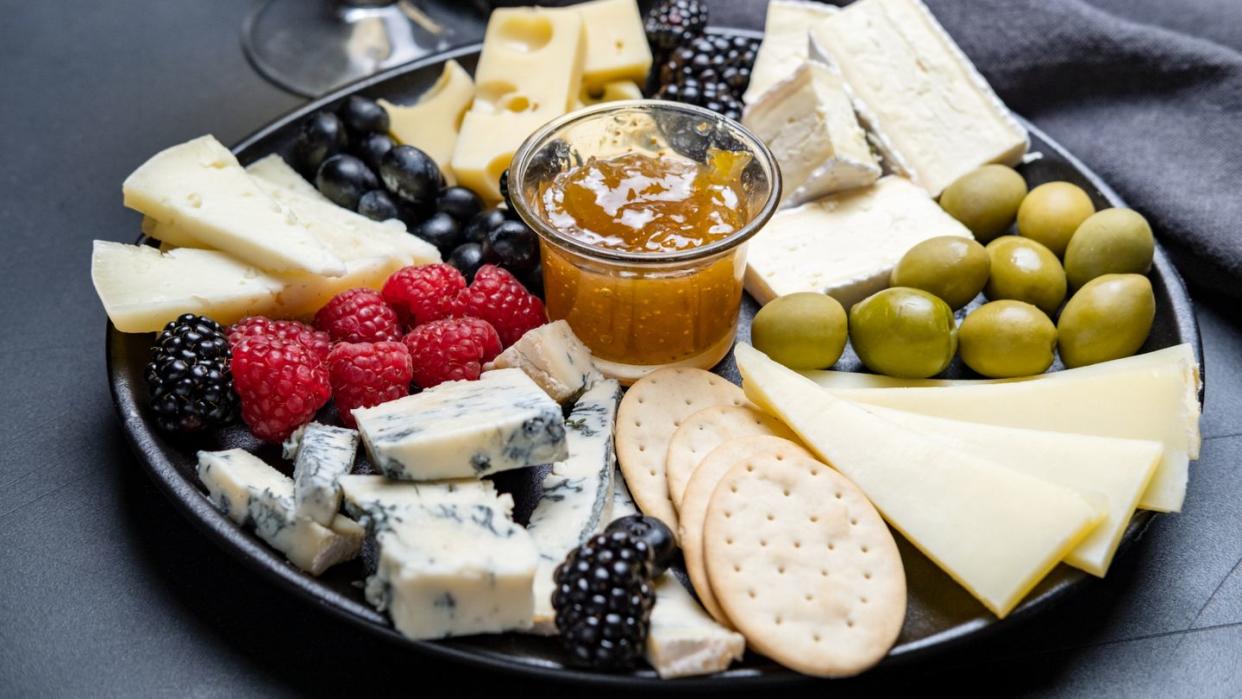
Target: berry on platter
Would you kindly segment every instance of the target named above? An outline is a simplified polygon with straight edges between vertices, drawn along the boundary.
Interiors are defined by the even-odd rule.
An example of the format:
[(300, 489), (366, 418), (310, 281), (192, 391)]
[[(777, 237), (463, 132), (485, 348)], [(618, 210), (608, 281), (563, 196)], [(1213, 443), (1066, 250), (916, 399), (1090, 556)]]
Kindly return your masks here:
[(444, 185), (443, 175), (435, 161), (423, 151), (408, 145), (399, 145), (388, 151), (382, 158), (380, 168), (380, 176), (388, 190), (404, 202), (419, 209), (427, 209), (433, 206), (439, 192)]
[(593, 536), (571, 552), (555, 570), (552, 603), (560, 639), (574, 664), (599, 669), (621, 669), (633, 666), (643, 653), (650, 625), (650, 614), (655, 601), (651, 547), (643, 539), (636, 539), (625, 531), (612, 531)]
[(500, 174), (498, 185), (502, 198), (505, 203), (507, 210), (512, 211), (514, 210), (509, 188), (509, 169), (507, 168)]
[(384, 300), (380, 294), (370, 289), (359, 288), (348, 290), (336, 295), (316, 313), (314, 321), (315, 327), (328, 333), (333, 342), (373, 342), (399, 339), (401, 334), (397, 314)]
[(705, 4), (697, 0), (666, 0), (649, 12), (645, 24), (645, 30), (648, 40), (654, 49), (660, 52), (670, 51), (694, 37), (703, 34), (708, 22), (708, 11)]
[(357, 157), (346, 154), (339, 154), (326, 159), (320, 166), (315, 177), (316, 188), (326, 197), (337, 205), (350, 210), (356, 210), (360, 199), (366, 192), (380, 188), (380, 184), (374, 173)]
[(500, 265), (514, 272), (529, 270), (539, 259), (538, 239), (534, 231), (520, 221), (506, 220), (488, 232), (483, 245), (484, 258), (487, 262)]
[(247, 337), (264, 336), (299, 342), (321, 360), (326, 360), (331, 344), (331, 339), (327, 333), (295, 320), (275, 320), (262, 316), (253, 316), (242, 319), (228, 328), (228, 340), (231, 346), (235, 346)]
[(360, 138), (356, 145), (357, 156), (374, 172), (378, 172), (384, 155), (395, 146), (394, 140), (385, 133), (370, 133)]
[(479, 379), (483, 366), (502, 352), (501, 342), (496, 330), (486, 321), (475, 318), (457, 318), (439, 320), (420, 325), (405, 336), (404, 342), (413, 360), (413, 380), (421, 388), (430, 388), (446, 381)]
[(653, 577), (658, 577), (670, 566), (676, 553), (677, 545), (672, 531), (658, 518), (636, 514), (617, 519), (606, 527), (605, 533), (620, 531), (628, 533), (633, 539), (645, 541), (653, 552)]
[(471, 285), (460, 293), (456, 299), (454, 315), (480, 318), (489, 322), (497, 331), (505, 347), (512, 345), (528, 331), (548, 322), (542, 301), (528, 291), (510, 272), (491, 264), (484, 264), (477, 272)]
[(480, 212), (473, 217), (465, 227), (464, 236), (465, 242), (484, 243), (490, 231), (508, 220), (505, 210), (498, 208), (492, 208)]
[(352, 95), (339, 107), (338, 114), (343, 123), (352, 134), (385, 133), (390, 129), (390, 119), (387, 111), (375, 101), (360, 95)]
[(238, 402), (234, 393), (230, 364), (231, 356), (230, 345), (220, 325), (209, 318), (192, 314), (185, 314), (168, 323), (156, 339), (152, 358), (146, 367), (145, 376), (157, 427), (166, 431), (194, 432), (207, 428), (230, 424), (237, 419)]
[(255, 436), (266, 441), (277, 443), (284, 441), (295, 429), (310, 421), (332, 395), (325, 363), (298, 342), (275, 337), (254, 336), (243, 339), (233, 350), (231, 365), (235, 389), (240, 400), (242, 418)]
[(364, 193), (359, 200), (357, 210), (359, 214), (376, 221), (382, 221), (401, 218), (401, 211), (399, 205), (385, 190), (377, 189)]
[(460, 186), (446, 187), (438, 196), (436, 204), (438, 210), (451, 216), (464, 227), (482, 210), (483, 204), (481, 198), (470, 189)]
[(312, 178), (326, 159), (343, 151), (347, 146), (347, 136), (345, 126), (337, 116), (329, 112), (321, 111), (310, 115), (302, 121), (294, 147), (296, 164), (305, 176)]
[(457, 219), (445, 211), (441, 211), (433, 214), (419, 225), (416, 235), (436, 247), (446, 258), (462, 241), (461, 227)]
[(408, 266), (393, 273), (385, 283), (381, 292), (383, 300), (395, 310), (402, 323), (412, 327), (451, 316), (454, 311), (456, 299), (467, 287), (467, 281), (457, 269), (448, 264), (434, 264), (419, 266)]
[(468, 283), (473, 281), (475, 275), (483, 263), (483, 247), (479, 243), (468, 242), (460, 245), (450, 254), (447, 263), (457, 269), (465, 278)]
[(356, 425), (351, 411), (355, 408), (370, 407), (403, 397), (408, 394), (414, 371), (410, 353), (403, 342), (384, 341), (356, 343), (342, 342), (333, 346), (327, 360), (329, 379), (333, 398), (342, 424), (351, 428)]

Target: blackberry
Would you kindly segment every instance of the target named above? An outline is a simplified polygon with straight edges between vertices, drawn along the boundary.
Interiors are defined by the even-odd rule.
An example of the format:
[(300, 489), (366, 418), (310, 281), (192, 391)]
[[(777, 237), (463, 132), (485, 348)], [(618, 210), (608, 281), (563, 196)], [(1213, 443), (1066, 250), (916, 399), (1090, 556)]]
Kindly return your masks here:
[(571, 552), (554, 573), (555, 586), (552, 600), (561, 641), (573, 664), (600, 669), (618, 669), (630, 667), (642, 656), (649, 628), (651, 611), (654, 601), (652, 550), (645, 540), (637, 539), (625, 531), (612, 531), (596, 535)]
[(649, 42), (656, 51), (662, 53), (670, 51), (693, 37), (702, 35), (708, 23), (708, 12), (705, 4), (697, 0), (667, 0), (651, 10), (645, 21), (645, 30)]
[(192, 432), (233, 423), (238, 418), (239, 402), (234, 392), (230, 367), (231, 351), (225, 331), (217, 322), (206, 317), (189, 314), (184, 314), (166, 325), (153, 346), (153, 357), (146, 367), (145, 376), (157, 427), (172, 432)]
[(756, 40), (743, 37), (701, 36), (673, 50), (654, 73), (657, 85), (655, 91), (655, 97), (702, 106), (734, 119), (740, 119), (742, 111), (742, 96), (748, 86), (758, 44)]
[(620, 531), (628, 533), (634, 539), (645, 541), (653, 552), (653, 576), (658, 577), (669, 567), (676, 552), (676, 542), (670, 529), (660, 519), (636, 514), (617, 519), (606, 527), (605, 533)]

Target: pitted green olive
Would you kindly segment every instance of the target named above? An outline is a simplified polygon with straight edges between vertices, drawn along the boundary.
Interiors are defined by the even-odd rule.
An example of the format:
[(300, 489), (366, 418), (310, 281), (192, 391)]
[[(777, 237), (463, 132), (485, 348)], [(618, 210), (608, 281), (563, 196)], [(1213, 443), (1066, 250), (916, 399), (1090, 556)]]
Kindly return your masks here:
[(960, 354), (965, 364), (978, 373), (989, 378), (1005, 378), (1035, 375), (1044, 372), (1053, 363), (1057, 340), (1056, 327), (1045, 313), (1031, 304), (1012, 300), (1002, 300), (988, 303), (976, 309), (967, 316), (959, 328), (959, 342)]
[(803, 292), (780, 297), (768, 303), (754, 317), (751, 329), (753, 346), (778, 362), (793, 369), (823, 369), (835, 363), (842, 353), (848, 336), (846, 312), (836, 299), (821, 293)]
[(1051, 251), (1040, 243), (1026, 238), (1014, 236), (1004, 236), (995, 240), (987, 246), (991, 268), (990, 278), (985, 288), (985, 294), (989, 300), (1013, 299), (1033, 304), (1051, 317), (1065, 297), (1067, 286), (1065, 273), (1059, 261)]
[(1154, 240), (1151, 227), (1142, 215), (1131, 209), (1113, 208), (1100, 211), (1087, 218), (1079, 227), (1070, 241), (1064, 258), (1067, 277), (1072, 288), (1080, 288), (1090, 280), (1105, 274), (1147, 273), (1151, 266), (1154, 254)]
[(1155, 299), (1150, 281), (1141, 274), (1108, 274), (1093, 279), (1078, 290), (1066, 305), (1058, 322), (1058, 347), (1062, 360), (1067, 367), (1073, 368), (1131, 356), (1143, 345), (1151, 330), (1155, 313)]
[(940, 373), (948, 366), (957, 350), (957, 332), (952, 310), (943, 300), (925, 291), (902, 287), (894, 287), (877, 293), (854, 305), (849, 312), (850, 339), (857, 354), (868, 369), (877, 373), (904, 378), (925, 378)]
[(921, 242), (909, 250), (896, 265), (891, 276), (891, 284), (924, 290), (942, 299), (954, 310), (964, 307), (981, 292), (989, 277), (990, 263), (988, 254), (983, 246), (970, 238), (955, 236), (940, 236)]
[(1095, 212), (1094, 204), (1085, 191), (1069, 182), (1051, 182), (1036, 187), (1024, 199), (1018, 211), (1017, 228), (1019, 235), (1038, 241), (1059, 257), (1063, 255), (1078, 226)]
[(1027, 194), (1027, 186), (1023, 177), (1010, 167), (990, 163), (961, 177), (944, 190), (940, 198), (942, 208), (968, 228), (980, 242), (986, 243), (1005, 232), (1014, 222), (1021, 204)]

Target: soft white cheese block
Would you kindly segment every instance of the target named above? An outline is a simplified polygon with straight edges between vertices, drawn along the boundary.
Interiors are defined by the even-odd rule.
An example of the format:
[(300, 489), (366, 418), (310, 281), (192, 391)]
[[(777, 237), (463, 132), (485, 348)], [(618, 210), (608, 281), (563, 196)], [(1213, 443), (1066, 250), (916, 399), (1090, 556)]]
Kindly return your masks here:
[(567, 459), (564, 422), (560, 406), (519, 369), (502, 369), (484, 373), (479, 380), (448, 382), (422, 392), (370, 408), (354, 409), (353, 414), (373, 465), (391, 478), (423, 481), (484, 476), (493, 473)]
[(528, 532), (491, 504), (449, 502), (427, 507), (410, 505), (394, 511), (391, 516), (375, 525), (379, 554), (376, 571), (367, 581), (367, 597), (379, 610), (387, 610), (397, 630), (411, 639), (428, 639), (525, 629), (530, 627), (533, 609), (532, 583), (538, 556)]
[(398, 143), (413, 146), (427, 153), (438, 165), (450, 185), (455, 183), (450, 163), (462, 120), (474, 97), (474, 84), (469, 74), (454, 59), (446, 62), (440, 77), (413, 105), (396, 105), (381, 99), (379, 103), (390, 115), (390, 133)]
[(354, 464), (358, 443), (358, 434), (354, 430), (312, 422), (303, 429), (296, 452), (293, 475), (294, 485), (295, 514), (326, 525), (330, 524), (340, 508), (341, 497), (340, 478), (349, 473)]
[(582, 18), (586, 42), (583, 60), (582, 82), (590, 86), (599, 86), (616, 81), (645, 81), (653, 59), (647, 42), (642, 19), (636, 0), (594, 0), (573, 5)]
[(534, 607), (533, 630), (537, 633), (555, 634), (555, 612), (550, 604), (554, 589), (553, 572), (569, 552), (599, 530), (613, 498), (613, 476), (616, 465), (613, 433), (621, 390), (616, 380), (601, 380), (584, 393), (575, 404), (566, 422), (569, 458), (554, 464), (542, 480), (540, 494), (527, 526), (540, 557), (534, 584)]
[(208, 497), (222, 512), (236, 523), (253, 526), (257, 536), (287, 556), (290, 562), (313, 575), (318, 575), (333, 565), (354, 558), (359, 552), (364, 536), (364, 530), (358, 523), (337, 514), (326, 527), (310, 519), (297, 517), (294, 512), (294, 484), (292, 480), (245, 450), (234, 449), (220, 452), (199, 451), (197, 473), (208, 491)]
[[(662, 678), (669, 678), (711, 674), (727, 669), (731, 663), (742, 658), (745, 650), (745, 637), (718, 624), (685, 589), (672, 573), (666, 571), (656, 582), (656, 600), (652, 611), (645, 653), (645, 658)], [(621, 472), (616, 472), (610, 521), (639, 513), (630, 495)]]
[(92, 282), (109, 318), (120, 332), (157, 332), (184, 312), (206, 315), (226, 325), (248, 315), (267, 312), (276, 305), (278, 296), (284, 285), (280, 279), (217, 251), (181, 248), (162, 253), (156, 248), (94, 240), (91, 264)]
[(948, 185), (965, 174), (987, 163), (1019, 164), (1029, 145), (1028, 135), (920, 0), (859, 0), (811, 27), (812, 52), (823, 56), (842, 73), (855, 99), (855, 107), (892, 169), (907, 175), (937, 198)]
[(229, 253), (243, 261), (270, 272), (296, 272), (338, 277), (346, 272), (344, 263), (311, 235), (306, 226), (291, 209), (269, 196), (241, 166), (229, 150), (209, 135), (169, 148), (155, 155), (131, 174), (123, 184), (124, 204), (164, 224), (174, 225), (206, 245)]
[(521, 369), (552, 398), (562, 404), (576, 396), (602, 376), (593, 363), (589, 349), (578, 339), (566, 321), (558, 320), (529, 331), (516, 342), (499, 355), (488, 365), (487, 369), (516, 368)]
[(784, 190), (782, 202), (787, 205), (798, 205), (834, 192), (873, 184), (881, 176), (881, 169), (871, 151), (839, 74), (822, 64), (806, 62), (801, 64), (789, 78), (778, 83), (764, 93), (747, 112), (743, 121), (769, 148), (778, 161), (781, 170)]
[(831, 295), (847, 308), (888, 285), (892, 269), (908, 250), (919, 242), (938, 236), (972, 237), (970, 231), (940, 208), (923, 189), (900, 177), (886, 176), (871, 187), (839, 193), (793, 208), (778, 211), (749, 244), (745, 289), (762, 304), (789, 293), (813, 291)]
[(809, 28), (839, 10), (835, 6), (800, 0), (772, 0), (768, 5), (764, 30), (764, 36), (755, 60), (747, 90), (743, 97), (744, 102), (749, 105), (758, 101), (760, 95), (779, 82), (788, 78), (810, 54)]

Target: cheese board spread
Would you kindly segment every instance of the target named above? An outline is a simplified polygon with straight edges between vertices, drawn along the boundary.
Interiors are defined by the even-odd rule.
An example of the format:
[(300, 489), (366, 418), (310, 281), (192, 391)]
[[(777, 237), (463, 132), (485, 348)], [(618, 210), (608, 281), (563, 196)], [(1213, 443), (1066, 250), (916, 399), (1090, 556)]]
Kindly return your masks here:
[(1156, 514), (1181, 512), (1200, 444), (1201, 352), (1188, 296), (1149, 224), (1084, 167), (1006, 107), (920, 0), (857, 0), (841, 9), (795, 0), (772, 0), (764, 35), (707, 29), (707, 10), (696, 0), (663, 0), (644, 16), (634, 0), (598, 0), (559, 8), (509, 7), (492, 11), (484, 42), (388, 71), (309, 104), (230, 149), (208, 134), (160, 150), (122, 182), (123, 204), (141, 215), (138, 244), (95, 240), (90, 274), (109, 321), (109, 373), (123, 428), (158, 484), (206, 532), (283, 586), (377, 633), (459, 661), (590, 682), (716, 686), (732, 677), (779, 683), (871, 673), (1038, 614), (1055, 622), (1054, 601), (1108, 571)]

